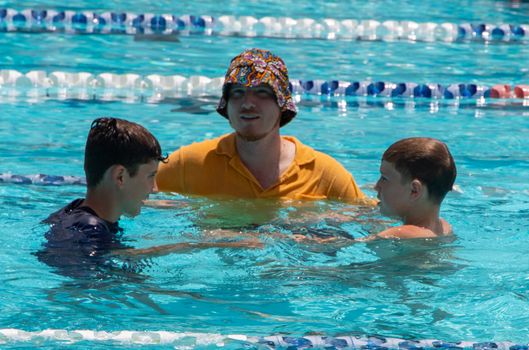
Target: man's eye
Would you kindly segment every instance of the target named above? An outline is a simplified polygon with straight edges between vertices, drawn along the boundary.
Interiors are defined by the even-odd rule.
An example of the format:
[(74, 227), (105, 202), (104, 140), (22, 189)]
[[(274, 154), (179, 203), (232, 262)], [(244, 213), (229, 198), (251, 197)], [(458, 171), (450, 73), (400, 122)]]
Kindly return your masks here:
[(256, 93), (261, 97), (272, 97), (274, 95), (273, 92), (270, 91), (265, 89), (260, 89), (262, 90), (257, 90)]
[(244, 94), (244, 90), (240, 89), (232, 89), (230, 92), (230, 97), (242, 97)]

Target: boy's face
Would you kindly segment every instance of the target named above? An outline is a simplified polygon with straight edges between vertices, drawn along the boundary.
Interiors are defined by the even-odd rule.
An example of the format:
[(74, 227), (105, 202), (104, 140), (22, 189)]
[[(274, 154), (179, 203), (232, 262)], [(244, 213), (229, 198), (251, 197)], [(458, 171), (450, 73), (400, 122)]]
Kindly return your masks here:
[(403, 181), (403, 178), (401, 174), (392, 163), (382, 160), (380, 168), (380, 177), (375, 186), (375, 189), (378, 193), (377, 197), (380, 201), (379, 205), (382, 214), (394, 217), (404, 218), (409, 210), (411, 204), (409, 200), (411, 187), (410, 186), (410, 181)]
[(148, 199), (149, 194), (157, 190), (155, 180), (155, 176), (157, 172), (158, 164), (158, 160), (153, 160), (148, 163), (140, 165), (136, 174), (131, 177), (126, 170), (123, 192), (122, 210), (125, 215), (133, 217), (139, 214), (144, 200)]

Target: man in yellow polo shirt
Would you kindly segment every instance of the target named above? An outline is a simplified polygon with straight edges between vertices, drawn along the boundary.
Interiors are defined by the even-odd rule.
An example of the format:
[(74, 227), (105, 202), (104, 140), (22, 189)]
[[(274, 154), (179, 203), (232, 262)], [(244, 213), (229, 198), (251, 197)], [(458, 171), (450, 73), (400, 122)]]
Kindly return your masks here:
[(280, 136), (279, 128), (291, 121), (296, 115), (297, 111), (289, 90), (288, 71), (282, 59), (268, 51), (257, 49), (251, 49), (243, 52), (232, 60), (225, 77), (222, 96), (217, 109), (218, 113), (228, 119), (234, 133), (182, 147), (169, 156), (168, 162), (160, 165), (156, 179), (157, 185), (160, 191), (197, 195), (246, 198), (334, 199), (350, 202), (364, 202), (365, 196), (357, 186), (351, 174), (336, 160), (303, 144), (294, 137)]

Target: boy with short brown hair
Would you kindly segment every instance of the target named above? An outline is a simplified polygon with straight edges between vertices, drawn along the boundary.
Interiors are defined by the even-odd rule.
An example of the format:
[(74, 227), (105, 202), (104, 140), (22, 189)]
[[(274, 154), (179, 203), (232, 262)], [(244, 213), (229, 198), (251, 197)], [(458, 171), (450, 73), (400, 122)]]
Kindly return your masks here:
[(440, 141), (432, 138), (420, 137), (413, 137), (400, 140), (391, 145), (383, 154), (380, 169), (381, 175), (375, 186), (380, 201), (379, 206), (383, 214), (398, 218), (403, 221), (403, 225), (390, 228), (379, 233), (360, 240), (370, 240), (378, 238), (425, 238), (452, 235), (452, 228), (445, 220), (439, 217), (440, 206), (446, 194), (452, 189), (457, 173), (454, 160), (446, 145)]

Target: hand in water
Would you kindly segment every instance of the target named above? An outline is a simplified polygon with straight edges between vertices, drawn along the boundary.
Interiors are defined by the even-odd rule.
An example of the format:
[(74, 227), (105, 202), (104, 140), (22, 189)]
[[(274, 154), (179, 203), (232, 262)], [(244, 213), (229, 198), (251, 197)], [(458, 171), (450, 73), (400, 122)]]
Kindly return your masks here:
[(183, 208), (188, 206), (188, 203), (184, 202), (185, 201), (171, 200), (145, 200), (143, 203), (144, 206), (153, 208), (162, 209)]
[(305, 235), (299, 234), (294, 234), (290, 237), (298, 243), (305, 243), (309, 244), (314, 243), (323, 244), (336, 242), (339, 238), (337, 237), (328, 237), (324, 238), (320, 237), (310, 237)]

